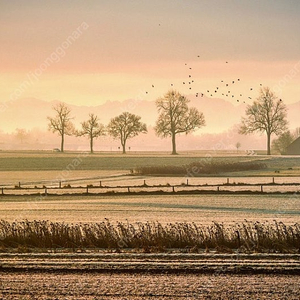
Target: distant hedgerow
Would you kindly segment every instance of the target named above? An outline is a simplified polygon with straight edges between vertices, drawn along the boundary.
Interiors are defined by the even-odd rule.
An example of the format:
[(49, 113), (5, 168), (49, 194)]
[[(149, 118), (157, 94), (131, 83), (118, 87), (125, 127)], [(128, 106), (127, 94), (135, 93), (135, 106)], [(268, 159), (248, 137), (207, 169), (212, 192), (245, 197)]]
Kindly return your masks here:
[(264, 169), (268, 166), (264, 163), (259, 161), (232, 162), (216, 162), (212, 161), (210, 162), (204, 161), (200, 161), (181, 166), (172, 166), (168, 165), (156, 166), (142, 166), (135, 169), (135, 173), (146, 175), (184, 175), (196, 177), (205, 174), (217, 174), (223, 172), (233, 172), (242, 171), (259, 170)]

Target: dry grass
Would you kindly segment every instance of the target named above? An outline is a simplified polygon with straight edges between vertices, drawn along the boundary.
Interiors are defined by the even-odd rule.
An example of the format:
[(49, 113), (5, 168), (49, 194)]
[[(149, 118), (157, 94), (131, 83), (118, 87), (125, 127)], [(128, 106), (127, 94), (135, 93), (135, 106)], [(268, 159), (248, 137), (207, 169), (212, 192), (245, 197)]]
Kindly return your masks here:
[(26, 220), (12, 223), (2, 220), (0, 224), (0, 245), (3, 251), (12, 248), (16, 248), (23, 252), (31, 248), (105, 248), (109, 249), (132, 248), (141, 249), (145, 252), (155, 251), (159, 252), (169, 248), (185, 248), (197, 253), (199, 249), (216, 249), (220, 252), (228, 252), (238, 249), (243, 252), (269, 252), (292, 253), (298, 252), (300, 248), (300, 225), (296, 223), (288, 226), (281, 222), (265, 223), (246, 221), (242, 223), (228, 226), (215, 222), (208, 226), (200, 226), (193, 223), (170, 223), (164, 226), (158, 222), (134, 223), (118, 223), (114, 226), (107, 219), (99, 223), (83, 224), (85, 223), (73, 224), (45, 221), (30, 221)]

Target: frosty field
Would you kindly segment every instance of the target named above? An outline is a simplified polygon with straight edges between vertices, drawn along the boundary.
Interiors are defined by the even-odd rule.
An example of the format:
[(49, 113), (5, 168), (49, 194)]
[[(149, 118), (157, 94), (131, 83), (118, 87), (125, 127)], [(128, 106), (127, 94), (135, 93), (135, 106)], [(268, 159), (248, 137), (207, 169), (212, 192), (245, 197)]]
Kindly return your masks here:
[(2, 196), (0, 203), (0, 218), (9, 221), (26, 219), (31, 220), (47, 220), (71, 223), (82, 222), (101, 222), (106, 218), (115, 224), (117, 221), (124, 222), (135, 222), (158, 221), (164, 224), (171, 222), (194, 222), (198, 224), (208, 224), (214, 221), (227, 224), (228, 223), (242, 222), (246, 219), (250, 221), (268, 221), (279, 220), (289, 224), (299, 221), (300, 211), (300, 199), (299, 195), (293, 196), (275, 195), (178, 195), (166, 195), (162, 196), (105, 196), (101, 197), (95, 196), (50, 196), (46, 197), (42, 196), (20, 196), (16, 197)]
[(166, 274), (155, 275), (151, 274), (89, 274), (83, 273), (67, 274), (59, 274), (46, 272), (26, 273), (0, 273), (0, 297), (7, 300), (20, 299), (26, 300), (63, 299), (75, 300), (80, 299), (85, 300), (116, 299), (131, 299), (135, 300), (144, 299), (243, 299), (251, 299), (294, 300), (299, 299), (300, 293), (299, 276), (279, 275), (216, 275), (190, 274), (186, 275)]
[[(12, 251), (3, 247), (0, 254), (0, 299), (11, 299), (299, 299), (299, 255), (296, 248), (289, 254), (264, 253), (257, 255), (253, 252), (244, 256), (234, 249), (232, 254), (220, 254), (217, 249), (210, 249), (208, 254), (201, 248), (197, 254), (191, 254), (189, 248), (179, 249), (174, 254), (172, 249), (166, 249), (164, 253), (143, 254), (143, 248), (131, 249), (61, 249), (37, 249), (29, 251), (27, 247), (16, 247)], [(40, 196), (21, 195), (25, 190), (17, 190), (21, 194), (16, 196), (6, 194), (0, 196), (0, 219), (10, 222), (26, 220), (46, 220), (70, 224), (91, 224), (108, 220), (115, 225), (119, 222), (137, 224), (137, 222), (158, 222), (163, 225), (185, 222), (208, 226), (215, 221), (226, 226), (232, 224), (241, 224), (246, 221), (270, 224), (275, 220), (289, 226), (300, 222), (300, 194), (254, 195), (233, 194), (171, 195), (112, 195), (108, 196), (90, 195), (44, 195), (42, 188)], [(130, 155), (126, 156), (97, 154), (83, 159), (78, 166), (74, 167), (79, 154), (26, 153), (17, 158), (15, 153), (0, 153), (0, 187), (10, 187), (13, 194), (15, 186), (30, 187), (57, 186), (59, 180), (73, 187), (91, 185), (123, 186), (132, 185), (166, 185), (197, 184), (225, 184), (229, 177), (230, 183), (265, 184), (267, 190), (272, 188), (267, 185), (274, 179), (279, 184), (290, 182), (295, 183), (291, 190), (299, 191), (299, 158), (269, 158), (270, 163), (266, 171), (230, 174), (222, 174), (218, 177), (176, 177), (130, 176), (130, 170), (140, 164), (166, 164), (179, 165), (203, 158), (203, 156), (168, 157), (164, 155)], [(241, 157), (228, 157), (226, 159), (239, 161)], [(244, 158), (252, 160), (257, 158)]]

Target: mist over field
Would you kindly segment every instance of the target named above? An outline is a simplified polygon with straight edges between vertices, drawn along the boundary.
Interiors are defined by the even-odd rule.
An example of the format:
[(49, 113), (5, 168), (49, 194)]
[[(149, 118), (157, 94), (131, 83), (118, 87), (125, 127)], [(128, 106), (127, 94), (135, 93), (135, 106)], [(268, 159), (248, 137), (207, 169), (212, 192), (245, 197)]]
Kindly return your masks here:
[[(242, 144), (239, 150), (265, 150), (266, 136), (258, 134), (244, 136), (237, 132), (247, 104), (234, 105), (230, 102), (222, 99), (210, 99), (206, 97), (195, 97), (195, 95), (189, 95), (190, 105), (195, 107), (205, 115), (206, 125), (189, 136), (183, 134), (178, 137), (178, 149), (182, 151), (191, 150), (236, 150), (235, 146), (238, 141)], [(59, 136), (48, 131), (48, 122), (47, 117), (54, 115), (53, 108), (60, 101), (53, 101), (49, 102), (34, 98), (26, 98), (7, 103), (5, 111), (1, 112), (0, 127), (0, 149), (5, 150), (50, 150), (59, 146)], [(125, 111), (140, 115), (148, 127), (148, 133), (133, 138), (128, 145), (132, 151), (168, 151), (170, 147), (170, 140), (157, 137), (153, 128), (158, 115), (154, 100), (150, 101), (134, 99), (130, 99), (122, 101), (110, 101), (96, 106), (76, 105), (69, 105), (75, 126), (79, 129), (80, 123), (88, 118), (89, 112), (97, 115), (102, 123), (107, 124), (112, 117)], [(119, 151), (119, 141), (107, 136), (95, 140), (95, 151)], [(88, 140), (83, 137), (67, 136), (66, 141), (66, 150), (88, 150)], [(298, 111), (300, 111), (300, 101), (293, 104), (287, 105), (289, 125), (291, 129), (298, 127)]]
[(9, 300), (40, 299), (158, 299), (300, 299), (300, 71), (300, 0), (269, 0), (259, 1), (217, 0), (209, 1), (181, 0), (121, 1), (117, 0), (59, 1), (16, 0), (0, 2), (0, 298)]

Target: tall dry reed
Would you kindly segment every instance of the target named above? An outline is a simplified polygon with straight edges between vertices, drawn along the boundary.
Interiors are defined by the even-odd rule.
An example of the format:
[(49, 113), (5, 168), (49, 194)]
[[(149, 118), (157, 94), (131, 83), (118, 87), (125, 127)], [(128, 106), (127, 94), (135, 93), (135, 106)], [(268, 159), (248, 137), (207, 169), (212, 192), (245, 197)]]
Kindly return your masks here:
[(2, 250), (21, 247), (32, 248), (99, 248), (114, 249), (126, 248), (151, 249), (183, 248), (204, 249), (216, 249), (220, 251), (235, 250), (254, 252), (297, 252), (300, 248), (300, 225), (297, 223), (290, 225), (275, 221), (271, 223), (250, 222), (246, 221), (233, 225), (225, 225), (215, 222), (210, 225), (198, 225), (194, 223), (171, 223), (164, 225), (158, 222), (117, 223), (113, 224), (107, 219), (102, 222), (96, 223), (87, 223), (69, 224), (62, 222), (53, 222), (42, 220), (9, 222), (0, 220), (0, 246)]

